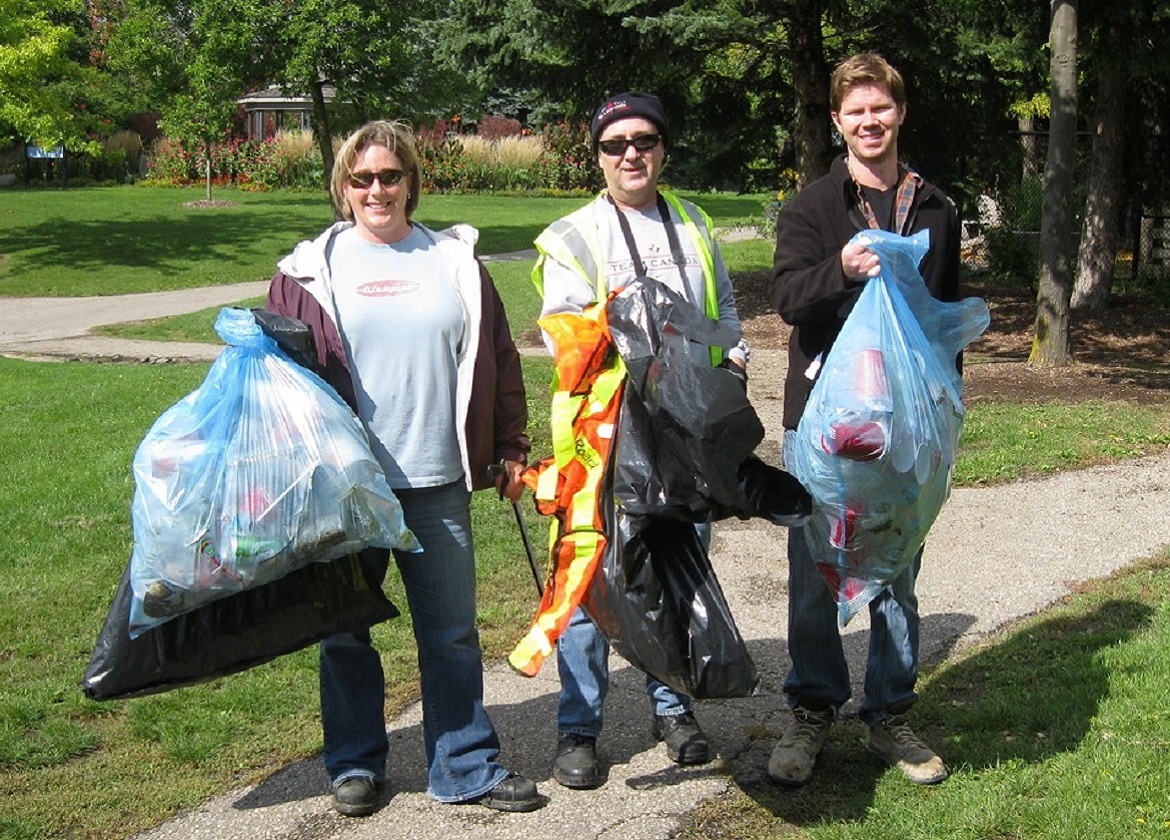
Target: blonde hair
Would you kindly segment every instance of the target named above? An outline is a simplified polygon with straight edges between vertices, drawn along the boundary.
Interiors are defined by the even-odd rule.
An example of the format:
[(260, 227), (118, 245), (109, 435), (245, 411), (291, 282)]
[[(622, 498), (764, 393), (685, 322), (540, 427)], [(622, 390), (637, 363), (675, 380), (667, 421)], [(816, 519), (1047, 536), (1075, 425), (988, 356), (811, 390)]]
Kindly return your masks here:
[(830, 81), (830, 104), (832, 113), (838, 112), (845, 97), (854, 87), (865, 84), (881, 84), (887, 89), (899, 109), (904, 109), (906, 105), (906, 97), (904, 81), (900, 73), (879, 54), (874, 52), (866, 52), (851, 56), (838, 63), (832, 74)]
[(358, 156), (368, 147), (378, 145), (386, 148), (397, 156), (407, 176), (406, 184), (408, 193), (405, 211), (408, 221), (418, 205), (421, 188), (421, 174), (418, 154), (412, 129), (408, 124), (402, 121), (379, 120), (370, 122), (357, 129), (344, 141), (336, 154), (330, 182), (330, 193), (335, 207), (345, 220), (353, 221), (353, 213), (345, 198), (346, 181)]

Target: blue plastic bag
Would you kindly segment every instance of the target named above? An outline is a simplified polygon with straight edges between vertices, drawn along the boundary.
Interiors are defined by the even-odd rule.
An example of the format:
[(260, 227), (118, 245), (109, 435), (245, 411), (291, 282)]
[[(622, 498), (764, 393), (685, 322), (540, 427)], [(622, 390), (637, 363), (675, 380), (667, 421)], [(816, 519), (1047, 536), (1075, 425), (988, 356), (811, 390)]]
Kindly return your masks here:
[(930, 295), (917, 267), (930, 248), (927, 230), (908, 238), (881, 231), (864, 231), (852, 239), (879, 254), (883, 273), (868, 281), (823, 364), (797, 428), (787, 467), (814, 497), (814, 513), (802, 530), (815, 562), (836, 596), (841, 627), (911, 564), (950, 492), (954, 459), (965, 412), (962, 402), (962, 382), (956, 363), (959, 352), (986, 329), (991, 319), (985, 301), (975, 298), (943, 303)]
[(214, 600), (274, 581), (313, 562), (328, 562), (371, 546), (419, 551), (417, 541), (405, 525), (400, 506), (371, 451), (359, 420), (331, 386), (294, 362), (263, 332), (252, 311), (225, 307), (214, 328), (228, 344), (199, 388), (159, 416), (136, 451), (133, 466), (136, 490), (132, 505), (134, 544), (129, 567), (133, 596), (130, 612), (130, 637)]

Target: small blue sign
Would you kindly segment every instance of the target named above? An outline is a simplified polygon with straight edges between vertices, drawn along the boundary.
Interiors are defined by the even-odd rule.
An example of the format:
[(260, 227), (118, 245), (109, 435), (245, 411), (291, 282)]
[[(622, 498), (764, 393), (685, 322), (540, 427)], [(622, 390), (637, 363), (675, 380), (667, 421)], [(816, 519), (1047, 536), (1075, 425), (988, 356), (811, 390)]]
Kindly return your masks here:
[(52, 149), (45, 149), (35, 144), (26, 144), (26, 157), (30, 159), (64, 159), (64, 149), (63, 145), (59, 145)]

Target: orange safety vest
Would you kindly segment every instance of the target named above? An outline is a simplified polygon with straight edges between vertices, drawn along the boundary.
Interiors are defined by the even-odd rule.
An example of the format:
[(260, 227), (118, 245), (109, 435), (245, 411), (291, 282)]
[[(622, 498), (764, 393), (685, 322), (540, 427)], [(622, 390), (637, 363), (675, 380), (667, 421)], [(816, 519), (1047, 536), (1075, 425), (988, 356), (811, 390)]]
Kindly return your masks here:
[(524, 676), (535, 676), (581, 601), (606, 547), (606, 537), (598, 500), (610, 462), (626, 371), (608, 332), (604, 300), (580, 313), (559, 313), (542, 318), (539, 323), (555, 345), (556, 372), (551, 407), (554, 454), (527, 468), (522, 479), (534, 493), (537, 510), (550, 518), (550, 572), (537, 615), (529, 631), (508, 657), (509, 664)]

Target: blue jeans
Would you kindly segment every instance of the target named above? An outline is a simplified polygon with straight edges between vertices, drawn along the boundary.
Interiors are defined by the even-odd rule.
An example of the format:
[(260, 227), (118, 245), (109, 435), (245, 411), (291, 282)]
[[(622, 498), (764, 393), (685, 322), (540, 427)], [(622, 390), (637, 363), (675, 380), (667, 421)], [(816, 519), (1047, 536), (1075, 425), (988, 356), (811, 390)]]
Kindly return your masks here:
[[(428, 794), (440, 802), (472, 800), (494, 788), (508, 773), (498, 762), (500, 742), (483, 706), (482, 658), (476, 622), (476, 580), (470, 520), (470, 492), (461, 482), (440, 487), (395, 491), (403, 507), (405, 521), (425, 550), (418, 554), (394, 552), (407, 596), (418, 653), (423, 709), (423, 731), (428, 767)], [(320, 646), (320, 675), (325, 767), (334, 785), (354, 776), (383, 778), (388, 749), (384, 709), (384, 679), (380, 658), (367, 633), (341, 634), (325, 639)]]
[[(783, 686), (791, 705), (816, 705), (827, 701), (835, 711), (851, 697), (851, 684), (838, 625), (836, 598), (815, 565), (802, 528), (792, 528), (788, 536), (788, 650), (792, 665)], [(868, 604), (871, 623), (864, 683), (865, 695), (858, 715), (870, 727), (880, 721), (893, 706), (901, 709), (913, 703), (918, 672), (920, 621), (915, 586), (923, 555), (920, 549), (911, 565)], [(794, 432), (785, 431), (786, 462), (791, 463), (787, 453), (794, 441)]]
[[(582, 608), (577, 608), (557, 642), (557, 664), (561, 685), (557, 715), (557, 731), (563, 734), (569, 733), (595, 738), (601, 733), (603, 719), (603, 708), (609, 685), (608, 658), (610, 645)], [(656, 715), (678, 715), (690, 711), (691, 699), (674, 691), (658, 680), (646, 674), (646, 688)]]
[[(598, 738), (602, 728), (604, 704), (609, 688), (608, 660), (609, 650), (608, 642), (582, 609), (578, 608), (571, 617), (568, 625), (557, 641), (557, 665), (561, 685), (557, 716), (558, 733)], [(665, 716), (679, 715), (692, 711), (691, 697), (678, 693), (647, 673), (646, 688), (655, 714)], [(704, 548), (709, 547), (710, 529), (708, 522), (695, 525)]]

